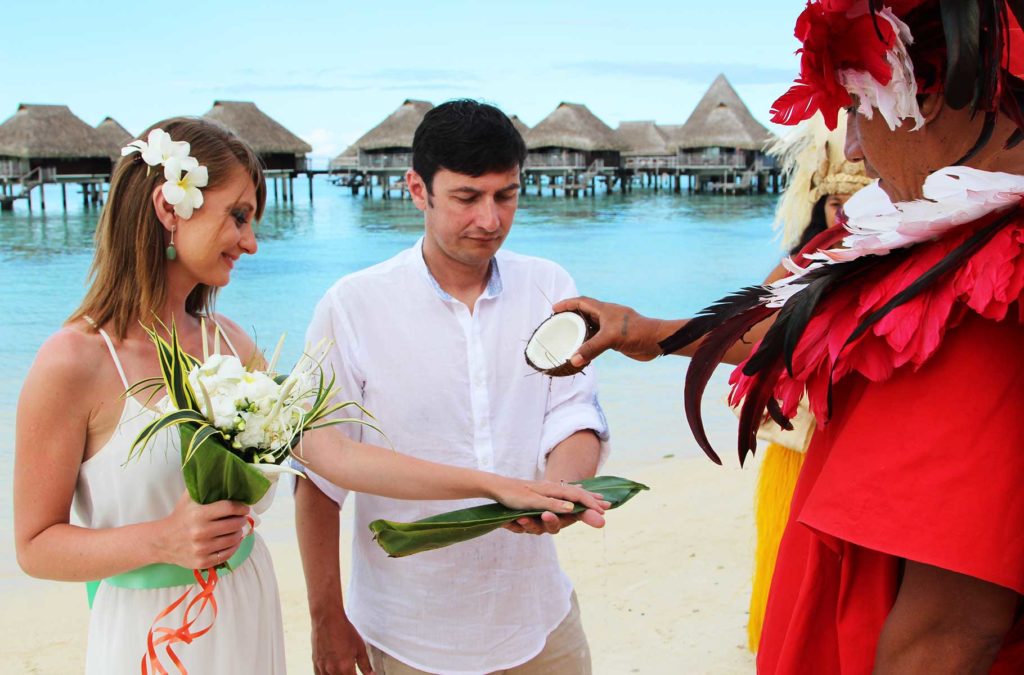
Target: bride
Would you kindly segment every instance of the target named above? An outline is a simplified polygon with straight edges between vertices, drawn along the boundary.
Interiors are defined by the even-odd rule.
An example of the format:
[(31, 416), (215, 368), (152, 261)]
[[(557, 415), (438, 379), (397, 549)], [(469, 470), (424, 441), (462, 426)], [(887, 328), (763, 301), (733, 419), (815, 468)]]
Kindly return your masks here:
[[(272, 562), (259, 534), (248, 534), (249, 506), (225, 501), (202, 506), (191, 501), (183, 484), (177, 433), (165, 429), (140, 459), (125, 463), (137, 433), (160, 414), (146, 401), (123, 396), (130, 383), (160, 375), (156, 351), (142, 325), (175, 325), (184, 350), (199, 355), (203, 342), (222, 334), (224, 345), (244, 362), (262, 358), (253, 342), (233, 321), (212, 312), (217, 290), (228, 283), (237, 258), (257, 253), (254, 228), (265, 208), (266, 188), (259, 159), (243, 141), (215, 123), (189, 117), (162, 121), (129, 147), (113, 173), (108, 201), (99, 220), (90, 286), (81, 304), (62, 327), (41, 346), (21, 391), (17, 415), (14, 491), (16, 549), (19, 564), (30, 576), (65, 581), (100, 581), (92, 604), (85, 672), (115, 674), (164, 670), (158, 660), (168, 658), (184, 673), (283, 673), (285, 669), (282, 620)], [(305, 437), (303, 455), (315, 471), (347, 489), (406, 499), (492, 498), (511, 507), (567, 512), (576, 501), (600, 513), (608, 504), (595, 495), (573, 486), (521, 480), (430, 463), (350, 440), (328, 428)], [(215, 593), (219, 615), (211, 631), (193, 643), (176, 645), (170, 637), (146, 645), (155, 618), (167, 608), (160, 624), (187, 627), (186, 603), (172, 604), (195, 584), (191, 570), (213, 567), (229, 561)], [(205, 633), (198, 629), (181, 643)], [(81, 525), (71, 524), (72, 509)]]

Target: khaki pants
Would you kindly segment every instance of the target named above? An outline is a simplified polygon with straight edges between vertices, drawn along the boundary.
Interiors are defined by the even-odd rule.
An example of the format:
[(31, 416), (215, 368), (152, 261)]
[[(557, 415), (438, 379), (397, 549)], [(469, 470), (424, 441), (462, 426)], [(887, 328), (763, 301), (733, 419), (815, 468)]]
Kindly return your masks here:
[[(493, 673), (492, 675), (591, 675), (591, 657), (589, 647), (583, 630), (579, 608), (575, 593), (572, 594), (570, 612), (549, 636), (542, 651), (532, 659), (518, 666)], [(370, 644), (366, 645), (375, 675), (432, 675), (407, 665)]]

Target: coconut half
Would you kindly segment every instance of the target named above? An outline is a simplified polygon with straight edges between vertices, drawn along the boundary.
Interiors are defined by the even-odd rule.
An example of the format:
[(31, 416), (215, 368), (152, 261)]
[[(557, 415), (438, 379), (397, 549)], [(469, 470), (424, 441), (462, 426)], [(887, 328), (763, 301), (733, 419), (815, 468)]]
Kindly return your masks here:
[(557, 377), (573, 375), (583, 371), (569, 362), (572, 355), (576, 353), (580, 346), (596, 332), (596, 328), (579, 313), (571, 311), (555, 313), (539, 325), (529, 340), (525, 350), (526, 363), (536, 370), (548, 375)]

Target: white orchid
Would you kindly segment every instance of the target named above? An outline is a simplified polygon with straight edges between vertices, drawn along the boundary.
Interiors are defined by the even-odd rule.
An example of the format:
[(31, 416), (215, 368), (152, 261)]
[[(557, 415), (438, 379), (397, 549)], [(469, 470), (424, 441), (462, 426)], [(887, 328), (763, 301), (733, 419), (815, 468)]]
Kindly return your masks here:
[(175, 213), (180, 217), (187, 220), (192, 216), (194, 209), (200, 208), (203, 204), (203, 196), (200, 189), (208, 184), (208, 174), (207, 167), (201, 165), (192, 157), (177, 158), (172, 156), (164, 164), (164, 174), (167, 181), (162, 188), (163, 195), (167, 202), (173, 205)]
[(143, 159), (149, 166), (157, 166), (165, 164), (168, 160), (174, 158), (183, 160), (189, 157), (190, 149), (190, 143), (182, 141), (173, 141), (170, 135), (158, 127), (150, 131), (146, 141), (136, 140), (121, 149), (121, 155), (126, 156), (139, 151)]

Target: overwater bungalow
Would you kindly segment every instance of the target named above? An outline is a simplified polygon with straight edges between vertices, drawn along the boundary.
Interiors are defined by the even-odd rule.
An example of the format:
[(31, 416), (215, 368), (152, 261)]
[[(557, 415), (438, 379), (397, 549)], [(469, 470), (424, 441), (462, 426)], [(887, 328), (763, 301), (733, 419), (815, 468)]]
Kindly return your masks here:
[[(348, 185), (371, 185), (374, 177), (384, 187), (383, 196), (388, 199), (392, 177), (400, 177), (396, 185), (404, 189), (403, 175), (412, 166), (412, 142), (415, 131), (428, 111), (433, 108), (433, 104), (426, 101), (407, 99), (390, 115), (363, 135), (331, 162), (332, 172), (349, 174), (341, 183)], [(366, 196), (370, 194), (367, 189)]]
[(349, 172), (357, 170), (359, 165), (359, 158), (358, 147), (354, 144), (347, 147), (343, 152), (332, 159), (329, 163), (329, 170), (331, 174)]
[(109, 116), (94, 128), (102, 143), (108, 148), (111, 159), (115, 164), (121, 157), (121, 149), (133, 140), (134, 136), (129, 132), (113, 118)]
[(771, 137), (770, 132), (754, 118), (724, 75), (719, 74), (682, 127), (670, 134), (670, 141), (677, 149), (677, 163), (680, 171), (694, 177), (693, 189), (700, 191), (707, 189), (729, 192), (758, 190), (764, 192), (769, 178), (777, 179), (777, 172), (772, 161), (764, 155), (763, 147)]
[(283, 173), (290, 176), (307, 171), (306, 155), (313, 151), (311, 146), (258, 108), (255, 103), (242, 101), (219, 101), (214, 102), (213, 106), (203, 117), (219, 122), (230, 129), (251, 146), (263, 161), (268, 174)]
[(520, 134), (525, 139), (526, 134), (530, 131), (530, 127), (523, 122), (517, 115), (513, 115), (509, 118), (513, 125)]
[(528, 151), (525, 174), (535, 182), (539, 195), (542, 176), (546, 176), (553, 191), (557, 187), (564, 189), (567, 194), (582, 190), (592, 189), (595, 178), (602, 175), (609, 181), (620, 166), (620, 151), (615, 132), (584, 105), (563, 102), (550, 114), (525, 134)]
[(41, 186), (47, 183), (81, 183), (84, 200), (101, 201), (102, 184), (109, 180), (112, 164), (109, 150), (95, 129), (72, 113), (66, 105), (19, 104), (15, 114), (0, 125), (0, 208), (10, 211), (15, 200), (26, 199), (31, 209), (32, 192), (38, 185), (40, 201), (45, 209), (45, 201)]
[(665, 175), (678, 175), (677, 166), (676, 148), (670, 141), (669, 134), (653, 121), (625, 121), (620, 123), (615, 132), (621, 149), (622, 165), (621, 169), (626, 185), (630, 185), (630, 178), (642, 176), (645, 183), (652, 182), (657, 189), (660, 178)]
[(304, 172), (309, 180), (309, 194), (312, 201), (313, 189), (313, 173), (309, 170), (306, 155), (313, 151), (311, 146), (258, 108), (253, 102), (216, 100), (204, 117), (220, 123), (231, 130), (250, 145), (264, 163), (264, 175), (270, 184), (275, 200), (281, 195), (285, 201), (293, 201), (294, 177)]

